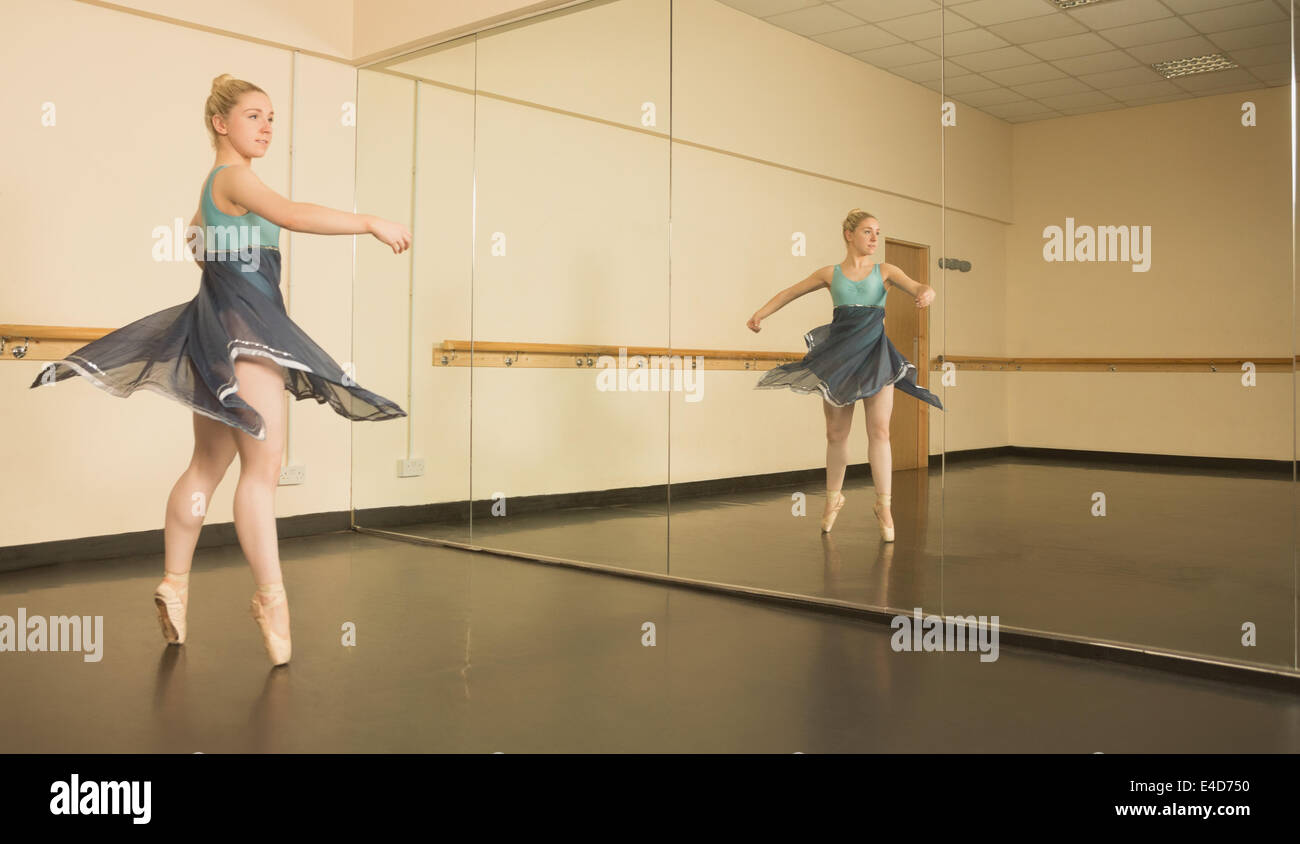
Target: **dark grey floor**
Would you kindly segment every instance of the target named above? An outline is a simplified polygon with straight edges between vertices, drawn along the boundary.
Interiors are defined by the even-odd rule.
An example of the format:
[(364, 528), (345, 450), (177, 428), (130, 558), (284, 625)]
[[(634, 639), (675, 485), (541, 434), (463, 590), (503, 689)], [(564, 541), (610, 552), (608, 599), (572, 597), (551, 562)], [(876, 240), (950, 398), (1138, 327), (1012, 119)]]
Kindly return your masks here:
[[(873, 512), (874, 488), (870, 478), (845, 482), (847, 502), (829, 536), (819, 532), (825, 487), (790, 486), (689, 498), (674, 495), (671, 505), (588, 507), (475, 519), (472, 525), (410, 525), (384, 529), (504, 549), (906, 611), (918, 606), (941, 614), (999, 616), (1001, 625), (1284, 668), (1295, 668), (1297, 610), (1294, 511), (1297, 501), (1289, 479), (1258, 472), (1210, 471), (1132, 464), (1097, 464), (1076, 460), (1001, 456), (950, 462), (945, 471), (895, 471), (892, 482), (896, 542), (882, 543)], [(1106, 515), (1093, 515), (1094, 494), (1105, 494)], [(1255, 645), (1242, 644), (1245, 623), (1256, 628)], [(806, 494), (806, 515), (792, 508), (795, 493)]]
[[(285, 668), (271, 669), (246, 607), (254, 585), (238, 548), (200, 549), (192, 576), (189, 643), (169, 648), (160, 639), (150, 597), (162, 568), (162, 556), (71, 564), (0, 574), (0, 614), (103, 614), (106, 638), (102, 662), (86, 664), (77, 653), (2, 653), (0, 752), (778, 752), (1300, 752), (1300, 696), (1002, 647), (998, 661), (982, 664), (975, 653), (896, 653), (890, 649), (888, 628), (875, 624), (610, 576), (347, 533), (280, 542), (293, 621), (294, 660)], [(356, 624), (357, 647), (341, 646), (342, 625)], [(647, 621), (658, 629), (654, 648), (641, 644)]]

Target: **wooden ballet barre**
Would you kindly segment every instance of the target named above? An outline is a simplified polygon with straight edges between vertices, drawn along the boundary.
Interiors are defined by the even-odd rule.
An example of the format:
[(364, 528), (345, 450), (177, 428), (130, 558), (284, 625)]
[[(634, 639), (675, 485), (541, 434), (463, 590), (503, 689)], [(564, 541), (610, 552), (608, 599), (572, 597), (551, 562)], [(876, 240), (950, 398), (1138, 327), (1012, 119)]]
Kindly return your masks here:
[[(577, 344), (517, 343), (494, 341), (473, 341), (471, 362), (471, 342), (466, 340), (445, 340), (433, 349), (433, 365), (438, 366), (496, 366), (538, 368), (593, 368), (601, 364), (602, 356), (615, 367), (636, 368), (638, 356), (646, 358), (644, 365), (665, 368), (763, 371), (783, 363), (802, 359), (806, 352), (784, 352)], [(669, 359), (658, 362), (650, 361), (652, 357)]]
[[(602, 356), (612, 358), (615, 365), (634, 366), (633, 357), (668, 357), (674, 366), (721, 370), (767, 370), (779, 364), (802, 359), (804, 352), (791, 352), (578, 344), (517, 343), (490, 341), (445, 340), (433, 349), (434, 366), (471, 366), (471, 347), (474, 366), (521, 366), (533, 368), (594, 368)], [(1257, 372), (1291, 372), (1300, 361), (1300, 357), (1139, 357), (1117, 358), (1093, 357), (1016, 357), (972, 355), (936, 355), (931, 359), (930, 371), (941, 371), (946, 362), (960, 369), (981, 371), (1172, 372), (1241, 372), (1243, 363), (1253, 363)], [(0, 360), (61, 360), (76, 349), (117, 329), (107, 328), (24, 324), (0, 324)]]
[(951, 363), (958, 369), (985, 371), (1163, 372), (1242, 372), (1242, 365), (1247, 362), (1253, 363), (1257, 372), (1292, 372), (1300, 357), (1219, 357), (1211, 358), (1189, 357), (1119, 357), (1113, 358), (1093, 357), (1081, 358), (976, 356), (964, 355), (937, 355), (931, 360), (931, 371), (941, 371), (945, 363)]
[(12, 324), (0, 324), (0, 360), (36, 360), (49, 361), (60, 360), (87, 343), (100, 338), (117, 329), (105, 328)]
[[(595, 367), (600, 356), (606, 356), (618, 363), (621, 350), (627, 366), (635, 356), (677, 356), (685, 367), (695, 367), (698, 355), (700, 368), (723, 370), (766, 370), (782, 363), (803, 359), (804, 352), (780, 352), (710, 349), (570, 344), (514, 343), (495, 341), (477, 342), (473, 343), (473, 366), (522, 366), (532, 368), (572, 368)], [(952, 363), (959, 369), (990, 371), (1040, 371), (1125, 372), (1151, 371), (1182, 372), (1240, 372), (1243, 362), (1252, 362), (1258, 372), (1290, 372), (1300, 358), (1268, 357), (1195, 358), (1188, 357), (1090, 358), (1010, 357), (955, 355), (938, 355), (931, 359), (930, 371), (941, 371), (944, 363)], [(434, 366), (470, 366), (471, 342), (464, 340), (446, 340), (434, 348)]]

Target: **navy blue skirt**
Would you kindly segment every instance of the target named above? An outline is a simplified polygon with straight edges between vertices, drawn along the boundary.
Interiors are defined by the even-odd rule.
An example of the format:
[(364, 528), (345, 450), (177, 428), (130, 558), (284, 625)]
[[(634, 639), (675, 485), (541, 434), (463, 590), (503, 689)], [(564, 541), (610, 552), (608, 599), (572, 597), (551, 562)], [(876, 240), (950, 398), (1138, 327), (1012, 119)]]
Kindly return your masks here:
[(284, 367), (284, 386), (298, 400), (313, 398), (319, 403), (327, 403), (340, 415), (357, 421), (376, 421), (408, 415), (393, 401), (362, 388), (288, 316), (279, 286), (281, 259), (278, 249), (257, 248), (254, 257), (234, 252), (207, 253), (196, 298), (140, 319), (110, 333), (43, 367), (31, 388), (79, 375), (113, 395), (125, 398), (138, 389), (148, 389), (178, 401), (198, 413), (216, 419), (264, 441), (266, 435), (263, 417), (240, 397), (234, 369), (235, 358), (241, 354), (268, 357)]
[(832, 322), (815, 328), (803, 335), (809, 352), (799, 361), (777, 366), (764, 374), (754, 389), (788, 388), (801, 393), (819, 393), (831, 405), (843, 407), (873, 395), (886, 386), (891, 385), (942, 410), (943, 406), (938, 397), (916, 383), (916, 367), (902, 356), (886, 335), (884, 329), (884, 308), (876, 306), (841, 305), (834, 308)]

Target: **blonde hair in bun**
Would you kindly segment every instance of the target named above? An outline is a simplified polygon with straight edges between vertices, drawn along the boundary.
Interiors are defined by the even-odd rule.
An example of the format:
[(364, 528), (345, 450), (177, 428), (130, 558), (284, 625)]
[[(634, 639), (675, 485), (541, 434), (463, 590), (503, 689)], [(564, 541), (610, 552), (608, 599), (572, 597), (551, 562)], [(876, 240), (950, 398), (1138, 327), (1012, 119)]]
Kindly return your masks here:
[(847, 215), (843, 223), (842, 229), (845, 234), (851, 234), (862, 221), (869, 218), (876, 219), (875, 215), (869, 213), (859, 208), (854, 208)]
[(205, 124), (214, 149), (218, 146), (218, 134), (214, 128), (212, 117), (219, 114), (226, 118), (237, 104), (240, 97), (247, 92), (253, 91), (265, 94), (264, 90), (252, 83), (236, 78), (229, 74), (221, 74), (213, 79), (211, 90), (205, 104)]

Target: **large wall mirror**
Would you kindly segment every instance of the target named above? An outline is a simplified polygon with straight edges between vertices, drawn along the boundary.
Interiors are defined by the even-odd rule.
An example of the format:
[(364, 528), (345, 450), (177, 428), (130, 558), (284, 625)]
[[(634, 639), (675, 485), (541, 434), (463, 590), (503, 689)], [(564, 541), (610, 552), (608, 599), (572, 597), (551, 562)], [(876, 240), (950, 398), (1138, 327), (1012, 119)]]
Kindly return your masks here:
[(472, 332), (473, 229), (475, 126), (475, 42), (471, 36), (358, 73), (357, 208), (409, 225), (413, 247), (398, 257), (374, 238), (358, 238), (355, 260), (354, 305), (354, 357), (357, 367), (385, 367), (400, 375), (408, 416), (393, 426), (353, 425), (353, 519), (359, 526), (457, 542), (470, 541), (471, 497), (471, 373), (468, 347)]
[[(376, 125), (361, 134), (357, 192), (390, 198), (394, 214), (414, 215), (409, 280), (394, 286), (409, 311), (372, 329), (391, 346), (411, 340), (413, 436), (400, 449), (357, 426), (357, 525), (538, 557), (662, 574), (667, 571), (670, 386), (693, 374), (663, 370), (669, 346), (669, 2), (660, 0), (589, 3), (494, 29), (362, 71), (359, 113), (362, 127), (372, 106)], [(393, 453), (423, 460), (423, 477), (395, 478)], [(358, 302), (375, 278), (358, 258)]]
[(391, 368), (409, 388), (403, 425), (353, 426), (353, 506), (357, 526), (399, 536), (878, 611), (997, 617), (1004, 630), (1272, 668), (1296, 669), (1295, 496), (1296, 401), (1291, 66), (1294, 11), (1286, 0), (1028, 0), (789, 2), (691, 0), (595, 0), (365, 67), (358, 80), (358, 205), (411, 225), (415, 246), (400, 260), (359, 239), (356, 257), (356, 367)]
[(1239, 662), (1295, 667), (1295, 587), (1292, 480), (1294, 449), (1291, 13), (1288, 3), (1215, 0), (1067, 2), (951, 2), (946, 2), (945, 147), (945, 297), (948, 303), (942, 376), (945, 380), (944, 612), (1000, 617), (1002, 626)]
[[(676, 2), (673, 7), (673, 88), (672, 237), (673, 346), (702, 366), (702, 391), (673, 394), (670, 568), (672, 575), (771, 592), (874, 607), (936, 606), (940, 600), (939, 479), (939, 410), (888, 385), (899, 376), (924, 385), (941, 301), (923, 309), (880, 275), (888, 263), (918, 283), (931, 283), (942, 236), (939, 73), (940, 7), (926, 2), (894, 27), (865, 24), (850, 4), (792, 4), (775, 14), (768, 4)], [(883, 543), (873, 506), (877, 491), (892, 495), (896, 541)], [(890, 72), (888, 66), (924, 64), (917, 82)], [(891, 408), (855, 397), (874, 386), (881, 401), (897, 393)]]

